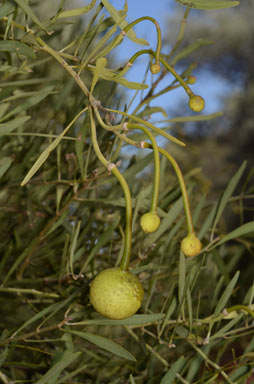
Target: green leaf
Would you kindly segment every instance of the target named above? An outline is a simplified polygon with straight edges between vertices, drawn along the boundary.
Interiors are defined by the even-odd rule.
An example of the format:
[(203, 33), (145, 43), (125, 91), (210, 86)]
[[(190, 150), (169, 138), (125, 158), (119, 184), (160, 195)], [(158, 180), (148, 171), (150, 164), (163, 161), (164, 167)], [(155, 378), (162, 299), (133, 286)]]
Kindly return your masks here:
[(213, 41), (207, 39), (203, 39), (201, 38), (189, 45), (181, 51), (175, 56), (171, 62), (171, 66), (172, 64), (173, 66), (180, 60), (188, 56), (194, 51), (198, 49), (202, 46), (210, 45), (214, 43)]
[(121, 346), (113, 341), (101, 336), (92, 334), (91, 333), (75, 331), (68, 331), (68, 332), (86, 340), (105, 350), (110, 352), (115, 355), (126, 359), (132, 361), (136, 361), (135, 357), (129, 352)]
[(81, 352), (72, 353), (68, 352), (67, 352), (63, 354), (62, 359), (46, 372), (46, 374), (38, 380), (35, 384), (48, 384), (49, 381), (52, 377), (56, 377), (56, 381), (62, 371), (81, 355)]
[(86, 6), (78, 8), (65, 11), (60, 12), (57, 16), (57, 18), (64, 18), (68, 17), (79, 16), (90, 11), (94, 6), (96, 4), (96, 0), (91, 0), (91, 3)]
[(84, 110), (80, 111), (70, 123), (54, 141), (44, 150), (36, 161), (23, 180), (21, 184), (21, 186), (23, 186), (28, 182), (47, 159), (52, 151), (55, 149), (62, 139), (67, 132), (75, 122), (80, 116), (80, 115), (84, 113)]
[(180, 122), (178, 123), (185, 122), (202, 121), (210, 120), (221, 116), (223, 115), (223, 112), (216, 112), (216, 113), (205, 115), (191, 116), (187, 116), (181, 117), (181, 116), (165, 120), (162, 121), (165, 122), (175, 122), (173, 123)]
[(45, 98), (50, 94), (53, 88), (53, 86), (50, 86), (46, 87), (41, 91), (39, 95), (36, 95), (29, 98), (23, 103), (19, 105), (4, 116), (1, 119), (1, 121), (8, 119), (12, 116), (15, 115), (19, 114), (19, 113), (24, 111), (37, 104)]
[(134, 315), (126, 319), (120, 320), (114, 320), (103, 318), (82, 321), (77, 323), (74, 324), (76, 325), (107, 325), (132, 326), (136, 326), (140, 325), (145, 326), (146, 324), (150, 324), (161, 320), (165, 317), (165, 313), (156, 313), (154, 314), (142, 314)]
[(90, 253), (86, 259), (80, 271), (80, 273), (83, 273), (90, 262), (96, 254), (108, 241), (112, 239), (112, 235), (115, 229), (118, 225), (120, 220), (120, 216), (118, 216), (111, 224), (107, 229), (100, 237), (98, 241), (92, 249)]
[(179, 302), (182, 302), (184, 293), (185, 293), (185, 285), (186, 267), (185, 257), (182, 251), (181, 253), (180, 251), (179, 273), (178, 290), (178, 296)]
[(72, 301), (75, 297), (79, 295), (82, 289), (78, 289), (69, 296), (66, 299), (56, 303), (54, 303), (45, 308), (41, 311), (28, 319), (25, 323), (22, 324), (20, 328), (18, 328), (12, 336), (14, 337), (29, 325), (44, 317), (49, 314), (55, 313), (62, 309), (63, 308)]
[(238, 270), (226, 288), (224, 292), (218, 302), (214, 312), (214, 316), (216, 316), (221, 313), (224, 308), (225, 308), (226, 304), (230, 297), (232, 293), (238, 279), (240, 273)]
[(228, 234), (224, 236), (223, 237), (220, 241), (217, 242), (215, 246), (210, 249), (212, 249), (217, 246), (222, 244), (228, 241), (251, 233), (254, 235), (254, 221), (250, 222), (248, 222), (237, 228)]
[(182, 355), (171, 367), (163, 377), (161, 381), (160, 380), (160, 384), (171, 384), (175, 383), (176, 374), (180, 372), (186, 362), (186, 360)]
[(43, 25), (34, 13), (33, 11), (27, 4), (24, 0), (14, 0), (26, 14), (36, 25), (40, 27), (40, 29), (41, 29), (47, 33), (47, 31)]
[(94, 70), (92, 82), (90, 91), (92, 95), (92, 93), (99, 78), (102, 71), (106, 65), (107, 64), (107, 60), (103, 57), (100, 58), (96, 60), (96, 65)]
[(228, 184), (220, 200), (217, 211), (214, 221), (212, 231), (213, 233), (219, 220), (227, 204), (229, 199), (232, 195), (244, 171), (246, 166), (246, 161), (243, 162), (243, 163), (236, 173), (232, 178)]
[(0, 160), (0, 179), (3, 176), (10, 166), (13, 160), (12, 158), (8, 157), (2, 157)]
[[(118, 23), (120, 28), (123, 30), (128, 24), (126, 20), (123, 20), (119, 23), (119, 22), (123, 16), (123, 14), (126, 15), (128, 10), (127, 5), (127, 1), (125, 1), (125, 6), (124, 10), (120, 11), (117, 11), (108, 0), (101, 0), (101, 1), (116, 23)], [(133, 29), (131, 29), (126, 33), (129, 39), (138, 44), (140, 44), (148, 46), (150, 44), (145, 40), (137, 37)]]
[(227, 8), (237, 6), (239, 5), (239, 1), (221, 0), (175, 0), (181, 4), (190, 8), (206, 10), (211, 10)]
[(0, 42), (0, 51), (3, 52), (8, 52), (12, 53), (21, 54), (30, 58), (34, 59), (37, 57), (36, 56), (32, 48), (29, 47), (29, 46), (24, 43), (18, 41), (12, 40), (3, 40), (1, 41)]
[(2, 5), (1, 4), (0, 11), (0, 19), (4, 17), (5, 16), (9, 15), (11, 13), (15, 10), (15, 6), (9, 2), (6, 3)]
[(23, 124), (31, 118), (30, 116), (21, 116), (9, 121), (6, 123), (4, 123), (0, 124), (0, 135), (7, 135), (7, 134), (12, 132), (13, 130), (17, 128), (21, 128)]

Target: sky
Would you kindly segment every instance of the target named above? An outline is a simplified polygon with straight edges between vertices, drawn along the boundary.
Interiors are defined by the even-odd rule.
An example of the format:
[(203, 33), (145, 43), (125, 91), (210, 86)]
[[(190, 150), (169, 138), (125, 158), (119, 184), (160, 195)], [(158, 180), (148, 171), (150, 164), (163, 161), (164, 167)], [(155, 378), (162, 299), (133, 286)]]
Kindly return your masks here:
[[(199, 94), (206, 100), (206, 106), (203, 112), (205, 114), (221, 111), (223, 107), (222, 99), (232, 91), (230, 84), (218, 76), (208, 77), (206, 73), (199, 72), (197, 68), (194, 73), (197, 78), (197, 83), (191, 87), (195, 94)], [(127, 21), (130, 22), (142, 16), (153, 16), (160, 24), (163, 37), (163, 31), (166, 31), (169, 27), (167, 23), (169, 18), (173, 13), (176, 7), (184, 8), (176, 3), (175, 0), (128, 0), (128, 12)], [(174, 117), (171, 112), (184, 102), (188, 103), (188, 98), (184, 90), (181, 88), (176, 91), (166, 94), (155, 101), (153, 105), (159, 105), (170, 113), (170, 117)], [(147, 48), (143, 46), (137, 46), (127, 38), (114, 52), (117, 58), (117, 64), (122, 65), (138, 50)], [(156, 30), (152, 23), (148, 21), (143, 21), (135, 26), (134, 30), (137, 36), (144, 38), (150, 43), (151, 47), (155, 50), (156, 46)], [(126, 76), (127, 80), (140, 82), (143, 80), (148, 58), (143, 55), (134, 65)], [(124, 5), (124, 0), (110, 0), (111, 4), (118, 9), (122, 9)], [(167, 75), (163, 81), (163, 88), (173, 80), (172, 75)], [(129, 93), (130, 97), (134, 91), (130, 91)], [(190, 11), (195, 13), (195, 10)], [(177, 105), (175, 104), (177, 100)]]

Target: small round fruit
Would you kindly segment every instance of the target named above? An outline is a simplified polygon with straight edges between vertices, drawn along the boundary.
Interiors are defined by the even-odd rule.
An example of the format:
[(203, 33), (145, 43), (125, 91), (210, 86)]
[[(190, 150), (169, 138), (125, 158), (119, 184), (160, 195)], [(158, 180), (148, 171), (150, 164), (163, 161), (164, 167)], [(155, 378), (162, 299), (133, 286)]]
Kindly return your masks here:
[(144, 232), (148, 233), (153, 232), (157, 230), (160, 224), (160, 219), (158, 215), (155, 213), (149, 212), (141, 216), (140, 224)]
[(188, 257), (192, 257), (197, 255), (200, 253), (202, 246), (200, 240), (196, 237), (194, 233), (190, 233), (182, 240), (181, 245), (181, 249), (184, 254)]
[(190, 75), (187, 80), (187, 83), (191, 85), (195, 84), (197, 80), (197, 78), (195, 76), (191, 75)]
[(189, 98), (189, 102), (188, 104), (191, 110), (195, 112), (200, 112), (204, 109), (205, 103), (204, 99), (200, 96), (198, 95), (194, 95)]
[(152, 74), (156, 74), (159, 73), (161, 68), (160, 69), (160, 65), (159, 63), (155, 63), (150, 66), (150, 70)]
[(143, 288), (137, 277), (131, 273), (118, 268), (109, 268), (99, 273), (91, 283), (90, 292), (90, 300), (95, 310), (102, 315), (110, 319), (115, 319), (115, 320), (128, 318), (137, 312), (141, 305), (143, 297)]

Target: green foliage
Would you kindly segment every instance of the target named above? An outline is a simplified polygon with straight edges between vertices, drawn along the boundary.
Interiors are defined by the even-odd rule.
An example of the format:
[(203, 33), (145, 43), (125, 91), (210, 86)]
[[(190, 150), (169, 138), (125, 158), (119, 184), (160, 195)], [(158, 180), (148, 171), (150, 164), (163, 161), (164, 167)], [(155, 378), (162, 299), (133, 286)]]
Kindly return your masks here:
[[(1, 22), (0, 67), (2, 78), (0, 89), (0, 135), (1, 147), (0, 170), (0, 244), (0, 299), (1, 303), (0, 338), (0, 380), (4, 383), (18, 382), (42, 384), (67, 383), (205, 383), (212, 382), (245, 383), (253, 368), (253, 335), (254, 289), (252, 264), (246, 272), (243, 264), (253, 256), (254, 222), (241, 222), (244, 201), (254, 193), (248, 182), (240, 190), (240, 181), (244, 179), (245, 163), (236, 172), (217, 201), (212, 201), (206, 195), (207, 186), (198, 170), (188, 167), (183, 178), (176, 161), (169, 165), (162, 155), (159, 160), (160, 181), (157, 213), (162, 221), (159, 228), (151, 234), (144, 234), (140, 227), (140, 217), (157, 203), (154, 193), (152, 167), (156, 145), (144, 142), (147, 138), (145, 127), (155, 137), (160, 135), (167, 139), (166, 149), (178, 158), (189, 151), (178, 136), (168, 128), (168, 122), (196, 122), (219, 117), (220, 113), (169, 119), (165, 110), (150, 103), (158, 96), (156, 88), (160, 81), (151, 88), (148, 77), (139, 84), (128, 81), (124, 77), (131, 67), (127, 63), (120, 68), (111, 68), (111, 54), (116, 46), (122, 43), (124, 35), (135, 43), (146, 45), (146, 41), (136, 36), (132, 24), (127, 23), (127, 1), (120, 12), (105, 0), (97, 6), (95, 0), (80, 8), (64, 9), (64, 0), (47, 21), (31, 1), (3, 1), (0, 11)], [(95, 275), (104, 269), (122, 266), (122, 259), (143, 284), (145, 296), (140, 312), (124, 320), (105, 319), (96, 313), (89, 302), (89, 286)], [(181, 30), (176, 43), (169, 55), (158, 54), (168, 65), (168, 69), (205, 44), (210, 44), (209, 40), (195, 41), (184, 51), (177, 51), (185, 30)], [(194, 227), (203, 247), (197, 256), (187, 259), (180, 250), (181, 241)], [(118, 89), (123, 86), (139, 90), (149, 89), (133, 107), (130, 101), (122, 112)], [(193, 94), (187, 83), (194, 65), (183, 69), (182, 74), (160, 92), (167, 93), (182, 85), (190, 98)], [(138, 51), (151, 57), (147, 62), (147, 73), (160, 47), (159, 42), (155, 51)], [(238, 217), (237, 210), (240, 218), (238, 229), (227, 224), (227, 217)], [(163, 118), (160, 129), (153, 124), (153, 115), (159, 113)], [(96, 12), (85, 22), (79, 17), (91, 10)], [(133, 121), (139, 125), (143, 133), (132, 132)], [(129, 145), (135, 148), (133, 155), (129, 155)], [(223, 6), (238, 2), (221, 1)], [(150, 19), (155, 25), (158, 37), (158, 24)], [(138, 100), (139, 92), (134, 97)]]

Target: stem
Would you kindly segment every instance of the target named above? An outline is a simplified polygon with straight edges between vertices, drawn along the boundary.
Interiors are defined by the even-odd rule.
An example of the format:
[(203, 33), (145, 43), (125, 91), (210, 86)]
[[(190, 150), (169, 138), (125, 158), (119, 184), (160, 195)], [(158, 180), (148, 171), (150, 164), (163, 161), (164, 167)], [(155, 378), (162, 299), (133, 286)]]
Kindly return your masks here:
[(23, 294), (31, 294), (46, 297), (59, 298), (59, 295), (54, 293), (50, 293), (39, 291), (34, 289), (16, 288), (4, 288), (0, 287), (0, 292), (10, 293)]
[(186, 21), (190, 11), (190, 8), (187, 8), (184, 14), (184, 16), (181, 22), (180, 27), (179, 33), (175, 44), (170, 53), (167, 57), (168, 61), (171, 58), (176, 51), (180, 45), (183, 39), (186, 23)]
[[(190, 87), (188, 85), (183, 79), (175, 70), (170, 64), (168, 64), (160, 55), (159, 60), (164, 66), (178, 81), (182, 86), (189, 97), (194, 96), (194, 94)], [(142, 50), (138, 52), (137, 52), (133, 55), (129, 61), (129, 63), (131, 63), (132, 64), (137, 58), (138, 57), (143, 54), (149, 54), (155, 56), (155, 53), (151, 50)]]
[[(187, 192), (186, 187), (183, 176), (181, 170), (176, 161), (167, 151), (159, 147), (158, 148), (159, 152), (165, 156), (170, 162), (174, 169), (176, 173), (181, 190), (182, 194), (183, 201), (186, 218), (188, 232), (189, 234), (193, 233), (194, 235), (194, 228), (193, 226), (191, 213), (188, 195)], [(147, 148), (151, 148), (151, 146), (148, 142), (143, 145)]]
[(125, 236), (124, 251), (121, 262), (120, 268), (125, 271), (128, 271), (131, 253), (132, 228), (132, 211), (131, 196), (128, 185), (125, 179), (116, 167), (115, 164), (111, 164), (102, 154), (98, 144), (96, 132), (95, 122), (92, 114), (91, 107), (90, 110), (91, 134), (91, 138), (93, 146), (95, 153), (99, 160), (106, 168), (112, 172), (112, 173), (117, 179), (121, 185), (124, 192), (126, 208), (126, 225)]
[(142, 119), (124, 112), (117, 110), (107, 108), (104, 110), (108, 111), (123, 115), (124, 116), (128, 117), (132, 120), (136, 121), (141, 124), (151, 129), (155, 132), (173, 142), (183, 147), (185, 147), (185, 143), (177, 139), (173, 136), (164, 131), (150, 123), (145, 120)]
[(39, 37), (36, 38), (36, 39), (43, 49), (55, 58), (63, 67), (74, 79), (78, 85), (87, 97), (89, 98), (90, 102), (96, 105), (99, 105), (99, 103), (90, 93), (88, 89), (81, 79), (78, 73), (75, 72), (62, 57), (59, 53), (54, 50), (49, 46)]
[(151, 207), (151, 212), (153, 213), (157, 213), (158, 198), (159, 194), (160, 174), (160, 162), (159, 151), (156, 140), (155, 139), (153, 135), (148, 129), (137, 124), (126, 123), (128, 124), (126, 125), (128, 129), (137, 129), (141, 130), (148, 136), (151, 141), (151, 147), (153, 148), (154, 156), (154, 176), (153, 191), (153, 195)]
[(155, 59), (156, 63), (159, 63), (160, 57), (160, 52), (162, 43), (161, 40), (161, 30), (159, 25), (157, 21), (152, 17), (148, 16), (144, 16), (136, 20), (131, 23), (126, 27), (122, 30), (125, 32), (128, 32), (128, 30), (138, 23), (144, 20), (148, 20), (152, 22), (155, 25), (157, 33), (157, 44), (155, 54)]
[(227, 383), (234, 384), (228, 376), (220, 366), (219, 366), (211, 360), (208, 357), (204, 352), (193, 343), (192, 342), (187, 340), (194, 350), (209, 364), (219, 372), (223, 376)]

